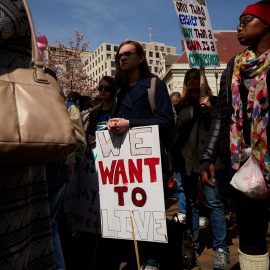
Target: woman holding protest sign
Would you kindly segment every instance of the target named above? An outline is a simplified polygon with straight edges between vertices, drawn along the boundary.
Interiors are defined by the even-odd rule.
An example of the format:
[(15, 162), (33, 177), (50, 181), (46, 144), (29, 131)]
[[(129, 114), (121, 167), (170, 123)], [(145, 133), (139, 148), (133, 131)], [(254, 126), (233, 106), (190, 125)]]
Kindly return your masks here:
[[(240, 16), (240, 22), (238, 28), (238, 39), (241, 44), (249, 47), (230, 61), (221, 78), (221, 86), (217, 106), (217, 115), (212, 124), (209, 138), (202, 158), (203, 164), (202, 179), (207, 182), (209, 177), (213, 177), (215, 172), (213, 163), (216, 159), (217, 154), (221, 153), (222, 158), (229, 174), (229, 179), (234, 179), (233, 175), (239, 175), (235, 180), (235, 185), (241, 180), (239, 172), (249, 170), (251, 166), (258, 169), (264, 179), (263, 183), (266, 191), (265, 183), (269, 184), (270, 163), (269, 150), (270, 131), (269, 126), (269, 99), (270, 77), (270, 1), (260, 1), (247, 7)], [(256, 197), (232, 187), (231, 192), (237, 219), (239, 234), (239, 255), (240, 267), (245, 270), (254, 269), (269, 270), (269, 256), (267, 250), (266, 236), (268, 227), (269, 214), (267, 192)], [(243, 165), (251, 160), (255, 161), (249, 166)]]
[[(199, 70), (194, 68), (187, 71), (184, 78), (183, 93), (181, 101), (181, 106), (177, 118), (177, 135), (174, 150), (179, 149), (174, 155), (175, 160), (183, 161), (178, 158), (183, 157), (185, 166), (178, 165), (180, 171), (183, 178), (187, 202), (187, 224), (192, 223), (192, 238), (194, 246), (199, 254), (202, 250), (199, 240), (199, 199), (198, 188), (200, 173), (199, 155), (202, 150), (210, 128), (211, 122), (215, 114), (214, 106), (217, 99), (212, 96), (212, 92), (208, 85), (203, 69)], [(226, 223), (223, 205), (220, 195), (218, 182), (219, 178), (210, 181), (204, 184), (201, 189), (205, 200), (205, 205), (210, 217), (212, 231), (214, 236), (213, 246), (216, 252), (216, 256), (214, 264), (214, 269), (225, 269), (228, 265), (228, 248), (226, 242)]]
[[(149, 90), (153, 81), (151, 78), (155, 77), (149, 70), (144, 51), (140, 43), (129, 40), (121, 43), (116, 54), (116, 82), (119, 88), (115, 101), (112, 114), (112, 118), (108, 123), (108, 129), (115, 134), (121, 134), (133, 127), (153, 125), (158, 125), (159, 129), (161, 148), (161, 155), (164, 156), (166, 147), (171, 143), (174, 129), (174, 118), (170, 99), (166, 85), (164, 82), (158, 79), (154, 79), (156, 85), (154, 88), (154, 94), (151, 99), (149, 94)], [(154, 242), (153, 249), (148, 249), (148, 253), (151, 252), (146, 259), (146, 265), (141, 269), (159, 269), (159, 264), (156, 259), (157, 255), (155, 251), (158, 244)], [(163, 162), (162, 170), (166, 171), (166, 166)]]

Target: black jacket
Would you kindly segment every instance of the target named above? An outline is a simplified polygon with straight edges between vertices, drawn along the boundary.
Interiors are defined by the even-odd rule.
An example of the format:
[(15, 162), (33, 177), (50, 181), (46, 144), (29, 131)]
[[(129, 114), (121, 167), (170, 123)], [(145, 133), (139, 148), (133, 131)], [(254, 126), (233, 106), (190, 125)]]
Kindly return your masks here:
[[(186, 145), (187, 141), (191, 139), (192, 145), (188, 152), (193, 152), (193, 159), (194, 163), (193, 165), (194, 171), (198, 172), (200, 170), (199, 165), (199, 157), (204, 148), (205, 143), (207, 140), (212, 120), (214, 118), (215, 114), (216, 97), (212, 96), (210, 100), (211, 107), (201, 108), (198, 102), (180, 107), (178, 112), (176, 125), (177, 129), (177, 135), (175, 139), (174, 146), (172, 150), (174, 162), (173, 164), (175, 170), (180, 172), (185, 173), (185, 168), (184, 163), (185, 157), (181, 151), (184, 145)], [(190, 110), (192, 109), (192, 115)]]

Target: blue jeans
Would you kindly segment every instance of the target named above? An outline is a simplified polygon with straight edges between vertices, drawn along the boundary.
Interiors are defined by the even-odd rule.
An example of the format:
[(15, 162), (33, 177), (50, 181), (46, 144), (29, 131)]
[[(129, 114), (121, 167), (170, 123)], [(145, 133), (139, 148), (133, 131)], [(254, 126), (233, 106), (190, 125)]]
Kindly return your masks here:
[(65, 188), (66, 184), (64, 183), (61, 185), (55, 186), (51, 189), (49, 189), (49, 201), (51, 217), (52, 232), (53, 248), (54, 263), (55, 263), (56, 270), (62, 270), (66, 269), (65, 266), (64, 256), (63, 253), (60, 239), (58, 231), (58, 224), (56, 219), (58, 211), (62, 202), (64, 195)]
[[(221, 248), (228, 251), (228, 247), (226, 243), (227, 230), (226, 221), (224, 213), (224, 206), (223, 201), (220, 195), (219, 188), (219, 178), (217, 173), (216, 183), (214, 187), (206, 185), (207, 184), (203, 185), (203, 191), (205, 199), (205, 205), (209, 214), (210, 220), (213, 236), (213, 249)], [(190, 197), (192, 221), (192, 228), (193, 234), (192, 238), (194, 245), (195, 249), (200, 250), (199, 235), (199, 214), (198, 191), (198, 179), (199, 175), (194, 173), (190, 178), (190, 183), (188, 183), (189, 187), (189, 191), (191, 192)]]
[(179, 213), (187, 214), (186, 213), (186, 198), (184, 190), (183, 180), (180, 172), (175, 172), (176, 178), (176, 193), (178, 205)]

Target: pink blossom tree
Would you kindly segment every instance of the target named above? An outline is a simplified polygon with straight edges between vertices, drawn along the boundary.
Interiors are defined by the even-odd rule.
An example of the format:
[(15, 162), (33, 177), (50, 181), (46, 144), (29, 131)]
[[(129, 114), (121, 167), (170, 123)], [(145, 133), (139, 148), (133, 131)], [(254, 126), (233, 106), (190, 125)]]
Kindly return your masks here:
[(49, 46), (47, 56), (45, 59), (45, 65), (55, 71), (57, 75), (58, 81), (66, 96), (69, 92), (74, 91), (78, 92), (82, 95), (93, 97), (96, 95), (96, 91), (95, 87), (94, 82), (89, 75), (87, 75), (85, 67), (88, 63), (89, 59), (89, 53), (87, 49), (89, 42), (84, 40), (84, 35), (75, 30), (75, 37), (70, 36), (67, 47), (63, 42), (57, 41), (57, 46)]

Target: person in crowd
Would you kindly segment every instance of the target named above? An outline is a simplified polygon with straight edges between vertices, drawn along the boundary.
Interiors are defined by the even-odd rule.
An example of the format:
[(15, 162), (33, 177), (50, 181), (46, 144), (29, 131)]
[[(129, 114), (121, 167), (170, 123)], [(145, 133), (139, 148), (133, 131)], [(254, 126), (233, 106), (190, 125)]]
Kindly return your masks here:
[[(3, 165), (0, 166), (0, 196), (1, 200), (0, 213), (1, 220), (0, 225), (0, 269), (11, 270), (36, 269), (54, 270), (50, 217), (46, 177), (44, 165), (39, 165), (11, 164), (7, 166)], [(30, 68), (31, 64), (31, 35), (29, 23), (22, 0), (0, 0), (0, 75), (10, 72), (18, 68)], [(5, 99), (1, 101), (5, 104)]]
[[(94, 101), (96, 105), (87, 109), (88, 114), (85, 118), (85, 130), (87, 142), (87, 147), (85, 153), (83, 162), (79, 166), (78, 171), (77, 194), (83, 189), (87, 189), (98, 193), (99, 188), (98, 179), (98, 172), (95, 164), (96, 156), (96, 141), (95, 136), (96, 131), (99, 131), (107, 129), (107, 123), (111, 117), (114, 98), (116, 91), (116, 87), (114, 78), (110, 76), (103, 76), (98, 83), (97, 89), (99, 93), (96, 97)], [(110, 253), (110, 245), (114, 243), (111, 239), (101, 238), (100, 233), (100, 217), (99, 196), (97, 195), (91, 203), (90, 207), (88, 200), (78, 201), (74, 211), (75, 217), (80, 215), (83, 211), (80, 209), (88, 209), (91, 207), (91, 213), (90, 217), (85, 213), (87, 220), (92, 220), (91, 225), (86, 229), (79, 225), (77, 227), (80, 237), (80, 243), (87, 242), (91, 242), (91, 246), (86, 252), (88, 261), (90, 262), (92, 269), (104, 269), (108, 267), (106, 264), (108, 263), (109, 259), (104, 261), (98, 261), (99, 254)]]
[[(195, 248), (200, 255), (202, 248), (199, 241), (199, 200), (198, 187), (200, 175), (200, 168), (199, 157), (202, 150), (209, 131), (211, 122), (215, 114), (214, 105), (215, 107), (216, 97), (212, 96), (212, 91), (208, 85), (206, 77), (201, 75), (199, 69), (191, 69), (186, 72), (184, 79), (183, 92), (181, 103), (181, 107), (178, 113), (176, 126), (177, 130), (177, 135), (174, 149), (180, 149), (174, 155), (179, 164), (181, 163), (185, 165), (180, 167), (181, 173), (184, 183), (187, 203), (187, 207), (190, 207), (189, 216), (187, 219), (187, 224), (191, 219), (192, 225), (192, 239)], [(214, 269), (226, 269), (229, 262), (228, 248), (226, 242), (226, 221), (224, 213), (224, 207), (222, 199), (220, 195), (218, 181), (220, 181), (219, 176), (217, 179), (207, 182), (202, 188), (205, 201), (205, 206), (209, 213), (213, 235), (213, 247), (216, 251), (216, 255), (214, 263)], [(204, 79), (205, 91), (203, 95), (200, 92), (201, 80)], [(178, 221), (182, 220), (181, 214)], [(182, 157), (184, 162), (180, 162)]]
[[(178, 210), (177, 217), (179, 222), (185, 224), (186, 222), (186, 198), (184, 188), (183, 180), (180, 172), (184, 170), (182, 168), (184, 161), (179, 159), (182, 157), (177, 154), (178, 155), (172, 156), (171, 154), (172, 165), (172, 169), (171, 178), (169, 179), (168, 184), (167, 184), (169, 188), (176, 188), (176, 193), (178, 205)], [(177, 121), (177, 115), (181, 106), (180, 102), (181, 100), (181, 96), (180, 92), (174, 92), (170, 94), (170, 96), (174, 114), (175, 124)]]
[[(66, 185), (70, 179), (70, 173), (74, 173), (74, 168), (78, 167), (78, 166), (82, 159), (86, 147), (86, 143), (84, 137), (84, 132), (80, 123), (80, 120), (77, 116), (78, 111), (80, 104), (78, 101), (79, 96), (76, 92), (71, 94), (68, 98), (68, 100), (76, 99), (76, 108), (74, 108), (75, 113), (70, 113), (71, 118), (74, 125), (77, 144), (75, 152), (71, 154), (66, 160), (48, 163), (45, 165), (48, 188), (50, 211), (52, 228), (53, 250), (54, 255), (54, 259), (56, 270), (66, 269), (64, 256), (59, 233), (58, 228), (58, 212), (61, 207), (63, 200), (65, 192)], [(45, 72), (51, 75), (57, 80), (57, 76), (55, 72), (49, 68), (45, 68)], [(76, 120), (73, 122), (74, 118)]]
[[(73, 203), (76, 190), (76, 185), (78, 168), (84, 157), (84, 153), (86, 148), (86, 141), (80, 113), (80, 99), (81, 95), (77, 92), (71, 91), (66, 98), (66, 106), (75, 131), (76, 145), (75, 149), (65, 160), (57, 162), (53, 162), (46, 164), (46, 172), (48, 181), (49, 197), (51, 216), (52, 230), (54, 253), (54, 258), (56, 269), (66, 269), (66, 266), (68, 258), (68, 250), (66, 244), (75, 233), (73, 212), (74, 202)], [(52, 72), (47, 72), (56, 78), (56, 74), (53, 75)], [(67, 255), (65, 260), (64, 255)]]
[[(144, 51), (140, 43), (130, 40), (128, 40), (121, 43), (116, 54), (116, 82), (119, 89), (117, 93), (112, 113), (112, 117), (108, 123), (108, 127), (109, 131), (115, 134), (122, 134), (130, 128), (139, 126), (158, 125), (159, 129), (161, 146), (161, 155), (165, 153), (165, 148), (171, 140), (171, 136), (174, 129), (174, 121), (172, 108), (167, 88), (165, 83), (158, 79), (155, 91), (155, 102), (156, 108), (154, 113), (149, 101), (148, 90), (151, 85), (151, 78), (154, 76), (149, 70)], [(144, 269), (159, 269), (159, 264), (154, 260), (148, 260), (143, 268)], [(153, 255), (148, 257), (154, 258), (155, 254), (154, 249), (152, 249)], [(163, 170), (165, 165), (164, 163)]]
[(98, 99), (100, 103), (90, 110), (89, 116), (88, 119), (88, 123), (86, 132), (86, 136), (89, 144), (94, 143), (95, 139), (95, 132), (101, 130), (107, 129), (107, 123), (111, 117), (113, 103), (116, 91), (116, 86), (114, 78), (110, 76), (103, 76), (99, 82), (99, 84), (97, 88), (99, 92)]
[(171, 101), (173, 108), (174, 116), (176, 122), (177, 117), (177, 113), (181, 98), (181, 96), (180, 92), (174, 92), (170, 94)]
[(80, 163), (83, 159), (84, 153), (86, 146), (86, 141), (85, 134), (82, 122), (80, 110), (80, 101), (81, 95), (77, 92), (73, 91), (68, 94), (66, 101), (66, 105), (67, 109), (75, 130), (75, 135), (77, 140), (77, 144), (74, 152), (68, 158), (68, 160), (69, 164), (73, 164), (73, 166), (71, 166), (71, 173), (73, 173), (74, 169), (76, 169)]
[[(206, 184), (210, 178), (214, 178), (215, 173), (214, 163), (217, 155), (221, 153), (222, 161), (229, 173), (229, 180), (243, 164), (247, 158), (245, 153), (249, 152), (258, 161), (265, 180), (269, 184), (269, 174), (270, 170), (269, 155), (269, 100), (270, 78), (270, 1), (260, 1), (246, 7), (240, 16), (239, 26), (237, 27), (238, 39), (241, 45), (249, 46), (246, 50), (236, 56), (228, 63), (227, 68), (222, 75), (219, 95), (217, 105), (217, 114), (212, 124), (208, 140), (203, 154), (201, 158), (202, 166), (202, 177)], [(269, 270), (269, 256), (267, 250), (266, 236), (268, 227), (269, 211), (268, 198), (252, 199), (231, 186), (231, 192), (239, 233), (239, 256), (240, 268), (244, 270), (255, 269)]]

